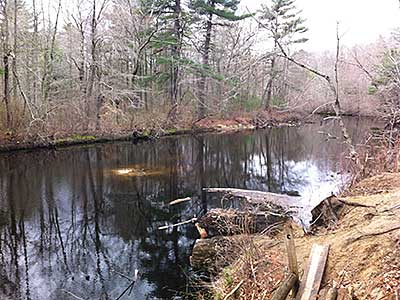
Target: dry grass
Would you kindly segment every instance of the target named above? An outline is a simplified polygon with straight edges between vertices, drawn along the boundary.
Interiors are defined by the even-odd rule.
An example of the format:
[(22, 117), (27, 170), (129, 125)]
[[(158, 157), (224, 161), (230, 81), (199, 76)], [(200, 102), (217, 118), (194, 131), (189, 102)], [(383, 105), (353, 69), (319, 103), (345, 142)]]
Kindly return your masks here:
[[(330, 244), (331, 248), (322, 287), (327, 289), (334, 281), (340, 283), (340, 287), (351, 291), (356, 299), (378, 299), (392, 293), (400, 287), (400, 230), (394, 230), (388, 233), (383, 232), (400, 225), (400, 175), (386, 173), (363, 181), (356, 186), (351, 194), (346, 200), (376, 206), (376, 208), (354, 207), (349, 207), (345, 209), (336, 228), (332, 229), (321, 229), (313, 236), (305, 235), (299, 227), (296, 231), (296, 245), (299, 267), (303, 269), (313, 244)], [(283, 238), (278, 235), (276, 239), (277, 244), (271, 247), (272, 239), (258, 236), (254, 237), (243, 246), (240, 258), (229, 267), (231, 280), (229, 285), (226, 280), (222, 274), (213, 287), (217, 299), (222, 299), (240, 280), (246, 280), (240, 291), (240, 299), (267, 299), (282, 279), (285, 272), (286, 261), (285, 246), (280, 242)], [(377, 235), (369, 236), (372, 232)]]

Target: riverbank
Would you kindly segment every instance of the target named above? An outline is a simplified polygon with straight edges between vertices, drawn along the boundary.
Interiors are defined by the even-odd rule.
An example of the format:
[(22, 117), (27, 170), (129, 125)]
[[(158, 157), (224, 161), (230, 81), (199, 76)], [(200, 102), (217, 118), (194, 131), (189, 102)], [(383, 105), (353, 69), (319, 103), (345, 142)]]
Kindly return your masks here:
[[(400, 174), (385, 173), (362, 181), (344, 195), (344, 200), (355, 203), (359, 203), (370, 207), (352, 206), (346, 206), (340, 213), (338, 222), (325, 225), (315, 230), (312, 235), (305, 235), (301, 228), (295, 229), (295, 242), (300, 273), (302, 274), (313, 244), (331, 245), (326, 269), (322, 284), (321, 296), (334, 284), (339, 287), (340, 293), (350, 295), (354, 299), (383, 299), (400, 288), (400, 219), (399, 215), (400, 203)], [(229, 247), (237, 251), (225, 252), (226, 257), (220, 257), (219, 261), (228, 260), (232, 261), (213, 280), (209, 288), (214, 299), (223, 299), (240, 283), (240, 294), (237, 299), (269, 299), (288, 271), (286, 252), (282, 234), (273, 237), (260, 235), (238, 237), (234, 247)]]
[(293, 113), (265, 112), (258, 112), (260, 113), (246, 114), (226, 118), (210, 117), (188, 123), (179, 123), (173, 126), (166, 124), (150, 128), (138, 126), (130, 130), (125, 130), (110, 132), (95, 131), (91, 132), (83, 132), (70, 134), (64, 133), (56, 133), (44, 136), (40, 135), (32, 136), (25, 136), (22, 134), (14, 135), (10, 133), (6, 133), (0, 134), (0, 153), (18, 151), (41, 149), (55, 149), (59, 148), (83, 145), (91, 145), (103, 143), (124, 141), (139, 142), (145, 140), (156, 139), (162, 137), (189, 134), (198, 134), (210, 132), (231, 132), (236, 131), (261, 129), (269, 127), (290, 126), (295, 126), (300, 124), (301, 116)]

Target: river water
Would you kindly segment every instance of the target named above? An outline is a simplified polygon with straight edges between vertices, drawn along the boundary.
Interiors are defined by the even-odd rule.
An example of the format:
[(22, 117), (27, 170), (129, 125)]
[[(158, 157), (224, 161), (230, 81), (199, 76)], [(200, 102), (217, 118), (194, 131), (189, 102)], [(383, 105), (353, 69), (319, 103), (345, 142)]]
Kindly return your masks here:
[[(297, 192), (310, 203), (338, 190), (348, 177), (343, 152), (346, 148), (339, 139), (327, 139), (328, 134), (341, 137), (335, 121), (317, 122), (296, 128), (276, 128), (251, 132), (163, 138), (157, 141), (136, 144), (120, 143), (47, 151), (0, 155), (0, 295), (9, 293), (9, 299), (61, 300), (66, 299), (116, 299), (129, 285), (137, 269), (139, 273), (136, 285), (120, 299), (172, 299), (186, 290), (190, 271), (188, 261), (197, 233), (192, 225), (166, 230), (158, 230), (159, 226), (183, 221), (200, 215), (214, 205), (201, 192), (201, 187), (233, 187), (269, 191), (278, 193)], [(362, 142), (373, 124), (370, 119), (351, 119), (346, 121), (355, 142)], [(172, 207), (167, 205), (171, 200), (194, 195), (194, 201)]]

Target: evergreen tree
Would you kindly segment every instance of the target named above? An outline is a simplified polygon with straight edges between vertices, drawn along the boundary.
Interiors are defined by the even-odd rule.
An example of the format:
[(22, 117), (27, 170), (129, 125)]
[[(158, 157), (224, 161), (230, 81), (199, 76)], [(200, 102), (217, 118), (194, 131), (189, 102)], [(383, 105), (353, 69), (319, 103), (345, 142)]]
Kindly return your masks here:
[(151, 45), (153, 52), (157, 54), (156, 62), (161, 68), (154, 79), (161, 83), (166, 85), (170, 101), (171, 107), (170, 119), (174, 122), (179, 95), (180, 62), (182, 54), (183, 34), (183, 22), (184, 15), (181, 4), (181, 0), (142, 0), (141, 4), (142, 10), (150, 14), (155, 14), (159, 16), (157, 19), (159, 29), (154, 35)]
[(273, 48), (270, 57), (270, 66), (269, 79), (263, 93), (263, 102), (265, 106), (265, 110), (269, 110), (271, 105), (271, 100), (273, 96), (273, 91), (274, 81), (277, 75), (277, 59), (279, 51), (286, 51), (292, 45), (306, 42), (308, 39), (301, 36), (305, 33), (309, 30), (304, 25), (305, 20), (299, 16), (301, 12), (296, 9), (295, 0), (272, 0), (270, 6), (266, 5), (262, 5), (260, 20), (260, 26), (268, 31), (269, 35), (273, 42)]
[(200, 50), (202, 63), (202, 69), (200, 73), (199, 84), (199, 94), (198, 99), (199, 103), (198, 108), (198, 117), (203, 118), (206, 113), (206, 88), (207, 74), (210, 68), (209, 60), (212, 42), (212, 36), (215, 25), (227, 25), (231, 22), (241, 20), (250, 16), (251, 15), (236, 15), (236, 13), (240, 0), (190, 0), (189, 5), (194, 15), (194, 21), (200, 24), (204, 30), (204, 34), (202, 40), (202, 46)]

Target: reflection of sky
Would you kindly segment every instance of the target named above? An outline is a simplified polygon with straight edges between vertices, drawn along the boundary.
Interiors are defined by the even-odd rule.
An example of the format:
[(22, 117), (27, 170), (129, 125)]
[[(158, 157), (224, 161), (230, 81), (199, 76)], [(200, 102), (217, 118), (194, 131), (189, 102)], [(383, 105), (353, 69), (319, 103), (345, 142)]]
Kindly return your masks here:
[[(282, 178), (283, 182), (279, 182), (282, 191), (296, 191), (300, 194), (301, 198), (300, 202), (303, 209), (301, 216), (306, 224), (311, 221), (311, 210), (323, 200), (333, 194), (337, 194), (345, 181), (345, 177), (329, 169), (321, 169), (322, 164), (317, 165), (316, 161), (312, 160), (306, 160), (298, 161), (288, 160), (284, 162), (284, 167), (287, 172)], [(252, 161), (249, 162), (249, 172), (255, 177), (267, 177), (267, 163), (264, 157), (259, 155), (255, 155)], [(273, 163), (271, 172), (274, 181), (279, 181), (279, 175), (281, 171), (276, 163)], [(276, 160), (272, 157), (272, 161), (276, 162)], [(269, 190), (267, 186), (265, 190)]]
[[(127, 280), (114, 272), (112, 268), (131, 277), (136, 267), (143, 274), (131, 295), (136, 299), (150, 299), (171, 298), (171, 288), (183, 291), (186, 281), (187, 261), (193, 242), (198, 236), (193, 226), (183, 226), (173, 230), (157, 231), (159, 226), (187, 220), (199, 215), (204, 207), (200, 195), (201, 187), (207, 186), (234, 187), (275, 192), (298, 191), (302, 197), (303, 206), (309, 206), (337, 191), (344, 180), (334, 172), (338, 170), (338, 157), (344, 147), (335, 141), (326, 143), (321, 135), (315, 134), (319, 129), (319, 124), (296, 128), (282, 129), (225, 135), (207, 135), (203, 137), (182, 137), (137, 145), (125, 144), (112, 144), (86, 149), (73, 149), (57, 153), (54, 159), (41, 165), (37, 163), (36, 157), (27, 155), (20, 160), (11, 158), (19, 163), (12, 178), (6, 172), (0, 172), (0, 203), (8, 207), (8, 197), (15, 200), (16, 224), (24, 224), (27, 237), (27, 246), (30, 286), (32, 299), (66, 300), (72, 299), (60, 289), (72, 291), (85, 299), (99, 299), (105, 290), (113, 300), (127, 287)], [(163, 170), (163, 174), (135, 177), (119, 176), (107, 171), (138, 165), (150, 170)], [(66, 252), (68, 268), (66, 269), (59, 235), (54, 224), (50, 235), (49, 213), (53, 214), (56, 207), (59, 219), (60, 231)], [(7, 247), (2, 247), (8, 277), (16, 282), (12, 256)], [(25, 290), (25, 265), (22, 241), (18, 240), (18, 250), (21, 285)], [(100, 240), (100, 276), (97, 268), (95, 211), (96, 205)], [(193, 201), (172, 208), (167, 205), (168, 201), (193, 195)], [(41, 233), (40, 210), (45, 214), (44, 253), (39, 253)], [(222, 200), (207, 196), (207, 208), (220, 206)], [(85, 202), (87, 215), (87, 240), (83, 242)], [(10, 238), (10, 226), (1, 228), (2, 237)], [(25, 220), (20, 220), (20, 210), (25, 210)], [(0, 168), (10, 162), (0, 159)], [(85, 278), (85, 272), (92, 276), (88, 282)], [(237, 203), (230, 202), (231, 207), (238, 207)], [(267, 156), (272, 159), (267, 165)], [(304, 209), (304, 218), (309, 217)]]

